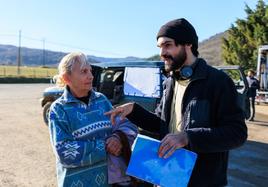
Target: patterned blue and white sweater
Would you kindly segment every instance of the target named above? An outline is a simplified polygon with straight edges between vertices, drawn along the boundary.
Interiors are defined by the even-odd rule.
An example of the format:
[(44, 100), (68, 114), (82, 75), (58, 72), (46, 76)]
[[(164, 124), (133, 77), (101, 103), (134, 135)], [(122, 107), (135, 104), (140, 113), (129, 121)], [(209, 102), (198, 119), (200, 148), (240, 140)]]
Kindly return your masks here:
[[(96, 187), (104, 187), (109, 186), (108, 181), (108, 170), (115, 172), (119, 175), (109, 181), (123, 182), (129, 180), (129, 177), (125, 175), (126, 166), (119, 166), (113, 163), (123, 164), (121, 157), (115, 157), (107, 154), (105, 150), (105, 142), (107, 138), (112, 135), (113, 131), (120, 130), (127, 134), (129, 142), (133, 142), (137, 134), (137, 128), (128, 121), (118, 122), (116, 126), (112, 126), (108, 117), (103, 114), (112, 109), (112, 106), (108, 99), (102, 94), (97, 92), (91, 91), (88, 105), (77, 99), (65, 88), (63, 95), (52, 104), (49, 119), (49, 124), (51, 141), (56, 157), (58, 186), (63, 187), (83, 186)], [(108, 161), (109, 167), (106, 166)], [(114, 177), (114, 173), (110, 176)]]

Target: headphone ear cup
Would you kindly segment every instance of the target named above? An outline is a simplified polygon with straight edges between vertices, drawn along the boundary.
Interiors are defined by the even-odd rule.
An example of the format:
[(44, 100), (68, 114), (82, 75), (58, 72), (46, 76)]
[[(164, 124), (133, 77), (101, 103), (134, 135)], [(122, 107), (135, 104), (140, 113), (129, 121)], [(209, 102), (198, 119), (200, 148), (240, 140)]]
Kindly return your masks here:
[(183, 66), (180, 71), (180, 75), (182, 79), (186, 80), (190, 78), (191, 78), (192, 74), (193, 74), (193, 70), (191, 66)]
[(172, 71), (171, 77), (172, 76), (175, 80), (185, 80), (190, 79), (193, 73), (193, 68), (190, 66), (184, 66), (179, 70), (181, 71)]

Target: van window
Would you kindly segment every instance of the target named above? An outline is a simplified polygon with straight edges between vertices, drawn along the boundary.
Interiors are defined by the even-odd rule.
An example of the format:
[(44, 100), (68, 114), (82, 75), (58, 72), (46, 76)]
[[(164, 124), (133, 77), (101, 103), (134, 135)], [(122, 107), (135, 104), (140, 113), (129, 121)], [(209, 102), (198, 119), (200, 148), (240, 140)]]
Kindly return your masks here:
[(125, 71), (124, 80), (124, 95), (136, 96), (147, 97), (160, 98), (161, 94), (160, 91), (160, 69), (158, 68), (148, 68), (126, 67)]

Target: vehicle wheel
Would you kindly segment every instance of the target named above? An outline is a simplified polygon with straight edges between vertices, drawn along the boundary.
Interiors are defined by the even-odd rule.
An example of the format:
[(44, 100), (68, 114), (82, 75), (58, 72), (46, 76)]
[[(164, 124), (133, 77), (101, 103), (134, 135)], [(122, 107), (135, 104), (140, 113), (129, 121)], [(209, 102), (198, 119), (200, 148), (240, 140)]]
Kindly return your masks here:
[(48, 121), (50, 109), (50, 107), (52, 103), (53, 102), (48, 102), (44, 105), (43, 110), (43, 119), (46, 125), (48, 125)]

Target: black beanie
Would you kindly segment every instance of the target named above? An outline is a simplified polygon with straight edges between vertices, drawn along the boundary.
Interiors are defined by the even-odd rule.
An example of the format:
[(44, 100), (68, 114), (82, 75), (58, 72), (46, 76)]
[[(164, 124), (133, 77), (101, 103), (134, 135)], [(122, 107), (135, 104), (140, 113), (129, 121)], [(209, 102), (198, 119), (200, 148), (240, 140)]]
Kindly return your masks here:
[(172, 20), (161, 27), (157, 35), (157, 41), (159, 37), (166, 37), (174, 39), (177, 44), (191, 44), (196, 46), (197, 48), (198, 46), (198, 37), (194, 28), (186, 19), (182, 18), (180, 19)]

